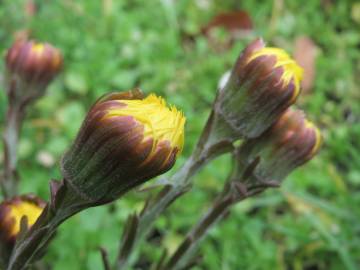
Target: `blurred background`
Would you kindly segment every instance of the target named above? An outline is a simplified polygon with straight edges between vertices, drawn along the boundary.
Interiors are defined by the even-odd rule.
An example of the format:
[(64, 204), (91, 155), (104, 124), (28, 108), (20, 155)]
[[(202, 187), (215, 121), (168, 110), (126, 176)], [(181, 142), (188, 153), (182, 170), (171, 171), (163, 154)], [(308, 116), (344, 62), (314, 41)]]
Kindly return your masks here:
[[(180, 166), (189, 155), (203, 127), (215, 96), (219, 79), (230, 68), (245, 45), (261, 35), (269, 45), (282, 47), (294, 56), (305, 69), (303, 92), (298, 104), (322, 130), (325, 140), (322, 151), (314, 160), (291, 175), (279, 190), (270, 191), (236, 206), (229, 217), (216, 227), (201, 245), (202, 263), (194, 269), (218, 270), (253, 269), (360, 269), (360, 14), (360, 1), (313, 0), (309, 1), (276, 0), (272, 1), (236, 0), (96, 0), (61, 1), (39, 0), (1, 0), (0, 5), (0, 49), (2, 56), (16, 37), (25, 35), (54, 44), (62, 50), (65, 60), (64, 72), (49, 88), (47, 94), (29, 111), (20, 142), (20, 170), (22, 192), (32, 192), (48, 199), (48, 179), (60, 177), (58, 166), (59, 159), (72, 141), (89, 106), (101, 95), (112, 90), (126, 90), (139, 86), (147, 93), (154, 92), (163, 96), (171, 103), (182, 109), (187, 118), (185, 151), (175, 167)], [(148, 194), (133, 192), (112, 205), (90, 209), (74, 217), (62, 226), (45, 259), (56, 269), (102, 269), (98, 246), (107, 247), (111, 259), (115, 258), (125, 220), (131, 212), (140, 210)], [(222, 187), (230, 167), (230, 156), (224, 156), (211, 164), (196, 177), (193, 190), (174, 203), (158, 221), (146, 244), (136, 251), (139, 257), (135, 269), (149, 269), (150, 263), (158, 260), (165, 247), (170, 253), (177, 247), (185, 233), (207, 208)], [(6, 94), (0, 91), (0, 117), (2, 125), (6, 110)]]

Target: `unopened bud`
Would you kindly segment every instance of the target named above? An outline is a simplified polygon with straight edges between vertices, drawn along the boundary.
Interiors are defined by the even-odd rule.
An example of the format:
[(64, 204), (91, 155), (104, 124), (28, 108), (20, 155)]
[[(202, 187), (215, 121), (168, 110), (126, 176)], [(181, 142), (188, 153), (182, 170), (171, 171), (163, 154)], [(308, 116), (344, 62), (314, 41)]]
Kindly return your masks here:
[(176, 158), (182, 150), (184, 139), (184, 130), (185, 116), (174, 107), (167, 107), (163, 99), (154, 95), (150, 95), (143, 99), (141, 92), (128, 92), (111, 94), (103, 97), (91, 108), (86, 117), (74, 144), (62, 159), (62, 172), (65, 182), (86, 200), (95, 204), (105, 203), (114, 200), (130, 189), (146, 181), (167, 171), (174, 165)]
[[(7, 52), (5, 60), (6, 64), (9, 88), (9, 94), (14, 98), (25, 100), (34, 98), (43, 95), (44, 90), (50, 82), (60, 71), (62, 67), (63, 61), (62, 55), (58, 49), (47, 43), (40, 43), (33, 41), (17, 40)], [(16, 91), (15, 93), (10, 91)]]
[(269, 180), (281, 181), (294, 169), (312, 159), (319, 150), (322, 140), (319, 129), (312, 123), (306, 119), (302, 111), (289, 108), (276, 122), (271, 128), (258, 138), (248, 140), (240, 147), (237, 156), (240, 167), (245, 168), (257, 158), (258, 162), (254, 170), (253, 174), (259, 181)]
[(265, 47), (264, 43), (260, 38), (249, 45), (243, 52), (238, 59), (226, 84), (220, 91), (215, 109), (217, 114), (223, 119), (234, 132), (245, 138), (253, 138), (258, 136), (271, 126), (290, 105), (294, 103), (300, 91), (300, 83), (303, 71), (299, 65), (282, 49)]

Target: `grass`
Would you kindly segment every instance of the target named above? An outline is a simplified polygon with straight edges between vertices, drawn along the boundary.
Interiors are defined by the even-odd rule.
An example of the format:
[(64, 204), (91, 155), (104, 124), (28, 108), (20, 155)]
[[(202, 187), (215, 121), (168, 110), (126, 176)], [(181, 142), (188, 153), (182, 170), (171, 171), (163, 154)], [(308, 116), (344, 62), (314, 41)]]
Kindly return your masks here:
[[(250, 1), (221, 0), (140, 1), (88, 1), (35, 1), (40, 7), (32, 18), (23, 14), (24, 0), (4, 0), (0, 5), (0, 49), (3, 53), (13, 40), (14, 31), (30, 28), (32, 37), (54, 44), (63, 51), (65, 59), (64, 73), (51, 86), (46, 96), (38, 102), (28, 115), (20, 145), (21, 192), (33, 192), (48, 199), (48, 179), (60, 177), (58, 167), (46, 165), (41, 157), (45, 154), (57, 162), (72, 141), (90, 104), (99, 96), (113, 89), (124, 90), (139, 86), (146, 92), (158, 93), (183, 110), (187, 118), (185, 151), (176, 166), (183, 163), (194, 145), (209, 112), (220, 76), (231, 67), (242, 48), (256, 36), (263, 36), (269, 45), (280, 46), (292, 53), (295, 38), (304, 35), (310, 37), (318, 46), (314, 87), (311, 93), (300, 98), (299, 104), (322, 129), (325, 141), (321, 154), (307, 165), (290, 175), (280, 190), (271, 191), (236, 206), (229, 217), (212, 231), (201, 247), (203, 262), (197, 269), (357, 269), (360, 264), (360, 150), (360, 90), (360, 40), (359, 23), (352, 1), (335, 1), (327, 6), (321, 1)], [(91, 209), (74, 217), (61, 228), (45, 259), (57, 269), (101, 269), (99, 246), (107, 247), (111, 259), (115, 257), (124, 222), (128, 214), (141, 208), (145, 195), (133, 192), (113, 205)], [(171, 251), (179, 244), (184, 234), (211, 202), (215, 195), (221, 188), (230, 165), (230, 158), (226, 156), (214, 162), (197, 176), (193, 190), (177, 202), (159, 219), (148, 243), (136, 251), (140, 255), (139, 267), (158, 260), (164, 247)], [(205, 37), (199, 33), (202, 27), (220, 11), (246, 9), (255, 24), (251, 34), (238, 39), (230, 48), (219, 50)], [(215, 32), (216, 41), (220, 44), (228, 39), (229, 33), (220, 29)], [(5, 118), (6, 98), (2, 90), (0, 97), (0, 117)]]

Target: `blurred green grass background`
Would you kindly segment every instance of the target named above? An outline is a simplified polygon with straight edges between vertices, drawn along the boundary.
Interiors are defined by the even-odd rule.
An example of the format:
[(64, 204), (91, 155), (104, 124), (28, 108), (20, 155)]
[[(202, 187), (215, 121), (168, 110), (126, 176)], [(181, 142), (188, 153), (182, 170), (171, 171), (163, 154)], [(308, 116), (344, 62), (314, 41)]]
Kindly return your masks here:
[[(207, 118), (221, 75), (231, 67), (239, 53), (249, 41), (261, 35), (269, 45), (280, 46), (293, 54), (296, 37), (308, 37), (317, 45), (316, 76), (311, 91), (299, 99), (299, 106), (321, 127), (325, 141), (321, 153), (310, 163), (290, 175), (280, 190), (273, 190), (237, 205), (228, 218), (213, 230), (201, 246), (202, 262), (196, 269), (218, 270), (249, 269), (360, 269), (360, 28), (360, 1), (305, 1), (277, 0), (273, 1), (201, 0), (128, 0), (33, 1), (37, 7), (34, 15), (29, 1), (3, 0), (0, 4), (0, 49), (3, 55), (13, 41), (15, 31), (30, 29), (31, 37), (54, 44), (62, 50), (65, 60), (64, 72), (49, 88), (47, 94), (30, 110), (24, 126), (19, 148), (20, 160), (21, 192), (32, 192), (48, 199), (48, 181), (52, 178), (59, 179), (58, 161), (73, 139), (89, 106), (101, 95), (112, 90), (125, 90), (138, 86), (148, 93), (153, 92), (163, 95), (171, 103), (182, 109), (187, 117), (185, 150), (176, 167), (182, 164), (191, 151)], [(74, 217), (62, 226), (45, 259), (55, 269), (102, 269), (98, 246), (107, 247), (111, 259), (115, 258), (123, 226), (128, 214), (141, 208), (147, 194), (133, 192), (112, 205), (90, 209)], [(137, 269), (149, 269), (149, 263), (158, 261), (164, 248), (172, 252), (190, 227), (208, 207), (215, 196), (221, 189), (230, 166), (230, 157), (224, 156), (211, 164), (196, 177), (193, 190), (174, 203), (157, 222), (148, 242), (136, 251), (138, 258)], [(245, 10), (252, 20), (253, 30), (234, 38), (226, 29), (216, 28), (210, 38), (200, 34), (202, 28), (220, 12)], [(2, 125), (6, 110), (6, 95), (0, 91), (0, 115)], [(230, 38), (236, 39), (230, 46), (225, 46)]]

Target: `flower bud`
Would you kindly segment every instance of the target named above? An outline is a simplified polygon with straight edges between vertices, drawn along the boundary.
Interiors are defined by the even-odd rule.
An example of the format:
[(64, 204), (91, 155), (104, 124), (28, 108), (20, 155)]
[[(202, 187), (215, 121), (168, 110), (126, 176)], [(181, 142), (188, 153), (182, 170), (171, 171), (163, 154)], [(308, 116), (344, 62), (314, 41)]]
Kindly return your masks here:
[(219, 92), (215, 111), (228, 125), (235, 133), (246, 138), (253, 138), (258, 136), (271, 126), (290, 105), (294, 103), (300, 91), (300, 82), (302, 78), (302, 69), (283, 49), (266, 47), (260, 38), (249, 45), (243, 52), (238, 59), (226, 84)]
[(15, 239), (20, 231), (20, 223), (23, 216), (27, 216), (27, 223), (29, 228), (36, 222), (42, 211), (45, 206), (45, 202), (38, 198), (33, 196), (28, 195), (24, 195), (15, 197), (9, 200), (3, 201), (0, 205), (0, 237), (3, 244), (7, 244), (11, 246), (15, 243)]
[(8, 51), (5, 58), (8, 80), (8, 84), (11, 86), (16, 83), (16, 87), (9, 87), (9, 91), (16, 91), (15, 93), (9, 92), (8, 94), (16, 97), (17, 99), (22, 98), (22, 100), (28, 99), (32, 99), (43, 94), (44, 90), (53, 78), (58, 74), (62, 67), (63, 60), (60, 52), (58, 49), (47, 43), (40, 43), (33, 41), (17, 40)]
[(240, 148), (237, 154), (240, 167), (245, 168), (256, 159), (258, 159), (258, 163), (254, 169), (253, 175), (260, 181), (269, 180), (281, 181), (294, 169), (310, 160), (319, 150), (322, 140), (319, 129), (312, 123), (306, 119), (302, 111), (289, 108), (275, 123), (271, 128), (264, 133), (260, 137), (246, 141)]
[(174, 165), (176, 158), (182, 150), (184, 139), (184, 130), (185, 116), (174, 107), (167, 107), (163, 99), (154, 95), (150, 95), (143, 99), (141, 92), (132, 91), (132, 92), (110, 94), (105, 96), (95, 103), (88, 113), (81, 128), (74, 144), (62, 159), (62, 172), (65, 183), (72, 187), (83, 199), (96, 205), (114, 200), (130, 189), (150, 179), (167, 171)]

